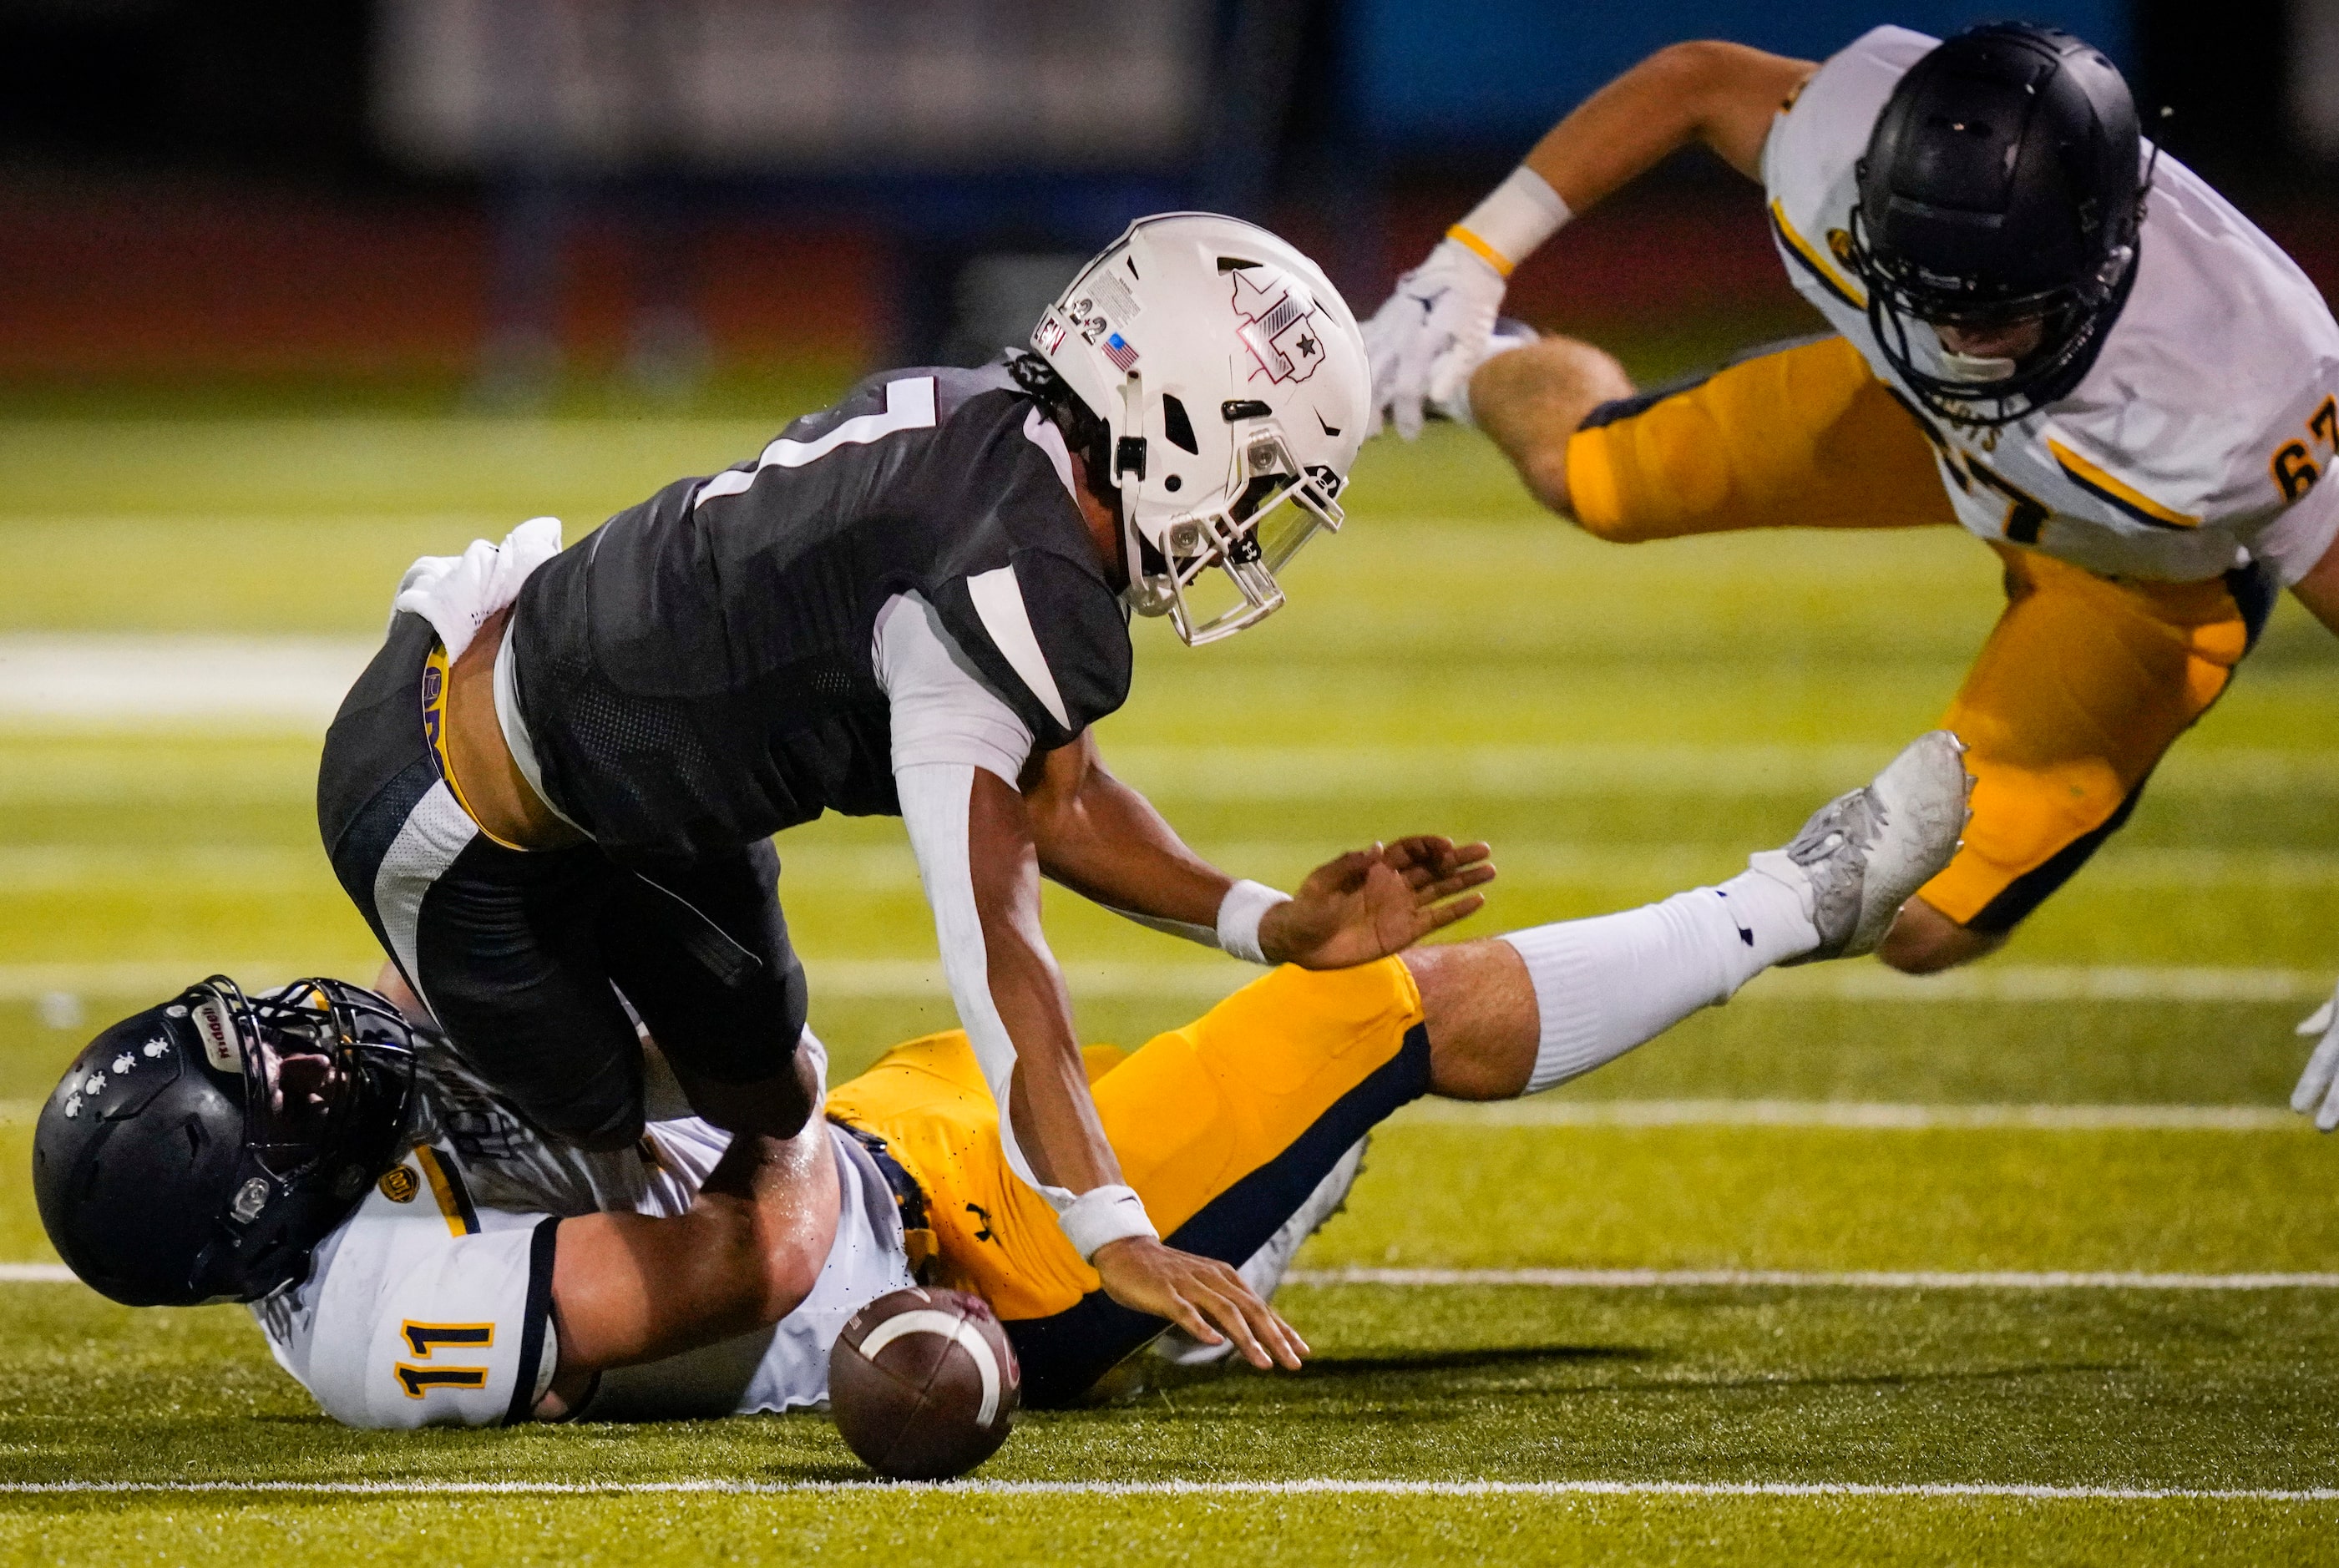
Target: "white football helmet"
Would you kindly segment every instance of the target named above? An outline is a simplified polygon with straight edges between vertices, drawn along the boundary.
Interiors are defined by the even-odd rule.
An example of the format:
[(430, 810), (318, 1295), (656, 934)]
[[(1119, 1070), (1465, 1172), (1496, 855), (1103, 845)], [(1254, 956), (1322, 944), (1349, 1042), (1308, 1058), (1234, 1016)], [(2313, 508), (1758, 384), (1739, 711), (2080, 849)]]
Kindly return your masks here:
[[(1370, 375), (1363, 339), (1349, 309), (1320, 270), (1297, 249), (1255, 224), (1209, 213), (1171, 213), (1140, 219), (1081, 272), (1034, 327), (1031, 345), (1109, 429), (1130, 582), (1125, 598), (1140, 615), (1170, 615), (1184, 642), (1199, 646), (1248, 627), (1284, 603), (1276, 574), (1318, 528), (1337, 530), (1344, 515), (1336, 501), (1371, 422)], [(1239, 598), (1214, 611), (1196, 598), (1201, 577), (1212, 567), (1225, 571)]]

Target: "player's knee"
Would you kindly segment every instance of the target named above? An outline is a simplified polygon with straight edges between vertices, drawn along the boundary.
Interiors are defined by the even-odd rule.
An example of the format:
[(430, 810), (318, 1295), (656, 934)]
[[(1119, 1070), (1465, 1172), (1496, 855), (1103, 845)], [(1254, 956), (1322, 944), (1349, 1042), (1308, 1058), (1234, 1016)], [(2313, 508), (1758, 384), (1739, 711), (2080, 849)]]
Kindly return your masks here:
[(1900, 972), (1914, 975), (1937, 974), (1984, 957), (2004, 944), (2007, 935), (1972, 931), (1915, 898), (1905, 906), (1877, 951), (1880, 962)]
[(1558, 515), (1573, 518), (1574, 513), (1567, 478), (1567, 442), (1564, 439), (1540, 446), (1517, 457), (1514, 461), (1523, 483), (1540, 504)]
[(637, 1144), (646, 1131), (646, 1107), (637, 1070), (607, 1070), (557, 1089), (543, 1083), (506, 1086), (504, 1094), (533, 1126), (548, 1136), (596, 1153), (620, 1150)]

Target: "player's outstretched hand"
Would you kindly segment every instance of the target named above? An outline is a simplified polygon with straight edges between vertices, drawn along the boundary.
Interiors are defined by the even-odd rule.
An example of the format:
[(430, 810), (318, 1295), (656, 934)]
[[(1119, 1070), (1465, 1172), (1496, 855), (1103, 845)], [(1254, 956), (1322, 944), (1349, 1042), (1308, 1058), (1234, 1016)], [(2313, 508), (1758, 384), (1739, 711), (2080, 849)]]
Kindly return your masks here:
[(1488, 262), (1450, 237), (1438, 244), (1421, 265), (1399, 278), (1394, 293), (1362, 328), (1372, 377), (1376, 432), (1384, 415), (1393, 421), (1399, 435), (1408, 441), (1417, 437), (1425, 421), (1425, 403), (1440, 403), (1452, 396), (1483, 358), (1505, 291), (1505, 281)]
[(1256, 1367), (1297, 1370), (1310, 1348), (1293, 1328), (1251, 1290), (1234, 1268), (1222, 1262), (1174, 1249), (1153, 1238), (1131, 1236), (1099, 1247), (1092, 1260), (1107, 1293), (1123, 1307), (1168, 1320), (1204, 1345), (1217, 1346), (1230, 1336), (1242, 1355)]
[(1485, 843), (1457, 846), (1444, 836), (1418, 835), (1339, 856), (1313, 871), (1291, 900), (1268, 911), (1258, 930), (1262, 952), (1271, 960), (1318, 970), (1349, 967), (1399, 952), (1436, 931), (1474, 913), (1485, 901), (1478, 889), (1496, 875)]
[(2334, 990), (2334, 997), (2299, 1024), (2296, 1032), (2303, 1037), (2318, 1039), (2294, 1092), (2290, 1106), (2298, 1112), (2313, 1115), (2318, 1129), (2326, 1133), (2339, 1129), (2339, 990)]

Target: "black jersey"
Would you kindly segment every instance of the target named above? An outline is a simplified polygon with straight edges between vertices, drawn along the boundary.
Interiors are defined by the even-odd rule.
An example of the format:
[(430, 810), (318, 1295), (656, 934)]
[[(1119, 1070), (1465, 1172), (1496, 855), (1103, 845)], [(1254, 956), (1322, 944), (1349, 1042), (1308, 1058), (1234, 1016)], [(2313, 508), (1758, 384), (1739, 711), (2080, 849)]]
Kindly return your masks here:
[(889, 705), (872, 661), (876, 615), (895, 594), (923, 595), (988, 687), (1028, 725), (1040, 750), (1061, 745), (1125, 701), (1132, 660), (1125, 615), (1071, 494), (1053, 430), (1002, 366), (889, 371), (859, 383), (837, 406), (794, 422), (755, 459), (707, 478), (680, 480), (623, 513), (534, 573), (516, 601), (511, 632), (518, 700), (550, 802), (611, 852), (659, 857), (735, 847), (823, 814), (899, 814), (891, 769)]

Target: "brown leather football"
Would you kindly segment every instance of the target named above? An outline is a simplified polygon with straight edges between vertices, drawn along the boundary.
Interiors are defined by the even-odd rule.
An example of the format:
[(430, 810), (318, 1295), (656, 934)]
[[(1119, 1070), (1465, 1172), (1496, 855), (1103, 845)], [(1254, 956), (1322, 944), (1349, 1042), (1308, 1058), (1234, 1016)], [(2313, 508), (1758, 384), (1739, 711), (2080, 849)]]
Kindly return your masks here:
[(887, 1477), (919, 1480), (949, 1478), (972, 1469), (998, 1449), (1011, 1428), (1020, 1393), (1020, 1367), (1003, 1329), (987, 1304), (971, 1294), (913, 1287), (876, 1298), (850, 1318), (831, 1351), (830, 1397), (833, 1417), (848, 1445), (873, 1470)]

